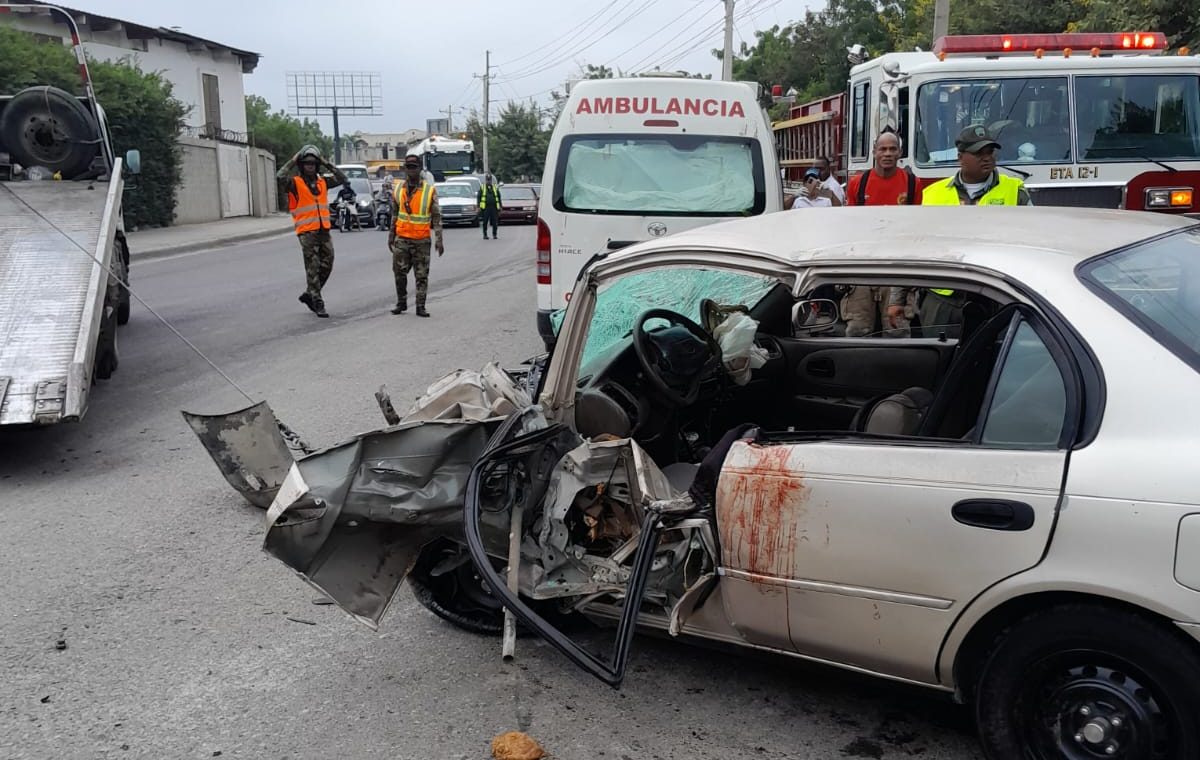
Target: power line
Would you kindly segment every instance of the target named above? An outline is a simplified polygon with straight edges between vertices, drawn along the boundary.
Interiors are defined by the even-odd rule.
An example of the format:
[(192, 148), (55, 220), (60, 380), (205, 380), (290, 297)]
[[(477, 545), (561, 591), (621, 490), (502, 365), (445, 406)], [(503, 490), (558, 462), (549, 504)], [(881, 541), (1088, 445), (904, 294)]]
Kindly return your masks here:
[[(615, 23), (605, 31), (602, 35), (571, 52), (572, 57), (589, 49), (631, 21), (654, 4), (654, 0), (645, 0), (642, 4), (626, 17)], [(539, 69), (520, 75), (508, 78), (510, 82), (529, 77), (549, 70), (563, 63), (567, 59), (563, 59)]]
[(563, 41), (565, 36), (574, 34), (585, 27), (590, 23), (598, 18), (605, 12), (620, 0), (613, 0), (598, 11), (585, 19), (562, 35), (551, 41), (515, 58), (497, 64), (497, 66), (506, 66), (529, 57), (537, 53), (550, 47), (560, 45)]
[[(627, 54), (640, 47), (647, 42), (659, 36), (662, 32), (667, 31), (667, 26), (651, 34), (634, 45), (615, 55), (610, 57), (608, 63), (616, 67), (618, 61)], [(692, 22), (675, 33), (674, 39), (677, 40), (679, 35), (683, 34), (704, 20), (704, 16), (699, 14)], [(681, 17), (675, 21), (683, 20), (686, 17)]]
[[(546, 53), (531, 62), (523, 64), (512, 69), (513, 75), (518, 77), (541, 67), (549, 61), (556, 59), (560, 62), (565, 59), (560, 58), (563, 54), (573, 50), (585, 41), (599, 29), (603, 29), (604, 25), (599, 22), (589, 27), (581, 27), (570, 34), (557, 39)], [(623, 4), (612, 13), (612, 18), (616, 17), (636, 0), (612, 0), (597, 13), (592, 16), (593, 20), (597, 19), (600, 15), (622, 2)]]
[[(695, 44), (680, 51), (667, 54), (671, 57), (662, 61), (660, 65), (665, 68), (675, 64), (696, 50), (710, 43), (714, 33), (723, 27), (723, 22), (718, 25), (716, 30), (704, 33), (695, 38)], [(763, 0), (756, 5), (748, 5), (745, 11), (739, 16), (735, 16), (735, 20), (743, 19), (755, 9), (764, 10), (777, 4), (783, 0), (771, 0), (766, 6), (762, 5)]]
[(719, 20), (713, 23), (711, 13), (708, 16), (700, 15), (689, 24), (678, 32), (674, 37), (658, 47), (638, 60), (627, 69), (631, 71), (635, 71), (654, 58), (665, 49), (670, 48), (673, 50), (678, 43), (681, 37), (700, 23), (708, 21), (710, 28), (714, 29), (723, 21)]

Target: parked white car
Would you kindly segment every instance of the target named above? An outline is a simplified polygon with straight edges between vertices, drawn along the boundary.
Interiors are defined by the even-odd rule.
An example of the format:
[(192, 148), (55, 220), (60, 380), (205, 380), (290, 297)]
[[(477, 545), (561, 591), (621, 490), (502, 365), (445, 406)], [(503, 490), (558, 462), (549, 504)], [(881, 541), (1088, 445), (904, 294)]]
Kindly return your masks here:
[[(1200, 446), (1200, 224), (1163, 215), (1056, 208), (896, 208), (813, 209), (711, 226), (625, 248), (591, 262), (561, 320), (554, 355), (517, 372), (458, 373), (438, 383), (395, 427), (362, 436), (240, 485), (270, 507), (265, 548), (361, 621), (376, 627), (407, 571), (418, 599), (442, 617), (473, 630), (498, 631), (502, 605), (579, 665), (614, 687), (621, 684), (635, 626), (766, 650), (937, 689), (974, 704), (983, 747), (993, 760), (1108, 758), (1194, 760), (1200, 753), (1200, 491), (1192, 477)], [(838, 337), (837, 296), (850, 286), (908, 293), (909, 315), (949, 315), (904, 337)], [(564, 614), (618, 623), (611, 656), (590, 653), (560, 629)], [(224, 457), (231, 483), (253, 464), (249, 458)], [(509, 591), (509, 549), (520, 558)], [(520, 543), (508, 542), (515, 513)], [(879, 331), (897, 332), (883, 312)]]

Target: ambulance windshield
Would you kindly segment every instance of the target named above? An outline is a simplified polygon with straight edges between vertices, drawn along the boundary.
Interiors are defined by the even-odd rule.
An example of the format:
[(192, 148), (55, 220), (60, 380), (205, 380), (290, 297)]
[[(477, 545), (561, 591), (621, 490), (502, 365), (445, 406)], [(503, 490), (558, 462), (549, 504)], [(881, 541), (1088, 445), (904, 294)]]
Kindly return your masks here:
[(555, 178), (554, 201), (559, 210), (590, 213), (653, 215), (737, 216), (761, 213), (765, 205), (765, 185), (761, 149), (750, 139), (676, 134), (660, 135), (635, 135), (573, 136), (563, 141), (566, 160), (561, 162)]

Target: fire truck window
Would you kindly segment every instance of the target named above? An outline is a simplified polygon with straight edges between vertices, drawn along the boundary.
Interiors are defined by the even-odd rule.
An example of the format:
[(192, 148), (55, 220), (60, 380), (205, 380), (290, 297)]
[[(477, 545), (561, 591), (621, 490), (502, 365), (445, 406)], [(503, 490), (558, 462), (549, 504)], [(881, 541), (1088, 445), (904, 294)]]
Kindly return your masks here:
[(1002, 146), (998, 158), (1003, 163), (1020, 161), (1044, 163), (1069, 161), (1071, 157), (1070, 118), (1067, 79), (1063, 77), (1015, 77), (1011, 78), (927, 82), (920, 87), (917, 98), (915, 158), (919, 165), (951, 164), (958, 160), (954, 141), (959, 132), (967, 126), (981, 124), (993, 131)]
[(855, 159), (866, 159), (869, 154), (869, 130), (868, 126), (870, 101), (870, 82), (861, 82), (853, 87), (851, 157)]
[(1095, 161), (1145, 158), (1164, 159), (1200, 159), (1200, 77), (1193, 75), (1136, 75), (1132, 76), (1078, 76), (1075, 82), (1079, 147), (1084, 160)]

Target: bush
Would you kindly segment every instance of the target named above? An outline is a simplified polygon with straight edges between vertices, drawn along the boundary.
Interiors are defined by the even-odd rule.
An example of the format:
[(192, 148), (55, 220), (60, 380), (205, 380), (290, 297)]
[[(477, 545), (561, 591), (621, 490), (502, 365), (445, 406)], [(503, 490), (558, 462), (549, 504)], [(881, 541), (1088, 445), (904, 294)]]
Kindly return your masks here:
[[(106, 112), (115, 154), (122, 157), (127, 149), (136, 148), (141, 151), (143, 168), (136, 189), (126, 194), (124, 208), (126, 226), (168, 225), (173, 221), (177, 187), (181, 178), (182, 155), (176, 140), (188, 108), (173, 97), (171, 84), (157, 72), (144, 72), (130, 58), (118, 62), (88, 61), (96, 96)], [(80, 96), (83, 90), (73, 52), (66, 46), (40, 42), (30, 35), (10, 28), (0, 27), (0, 93), (13, 94), (25, 87), (36, 85), (53, 85)]]

